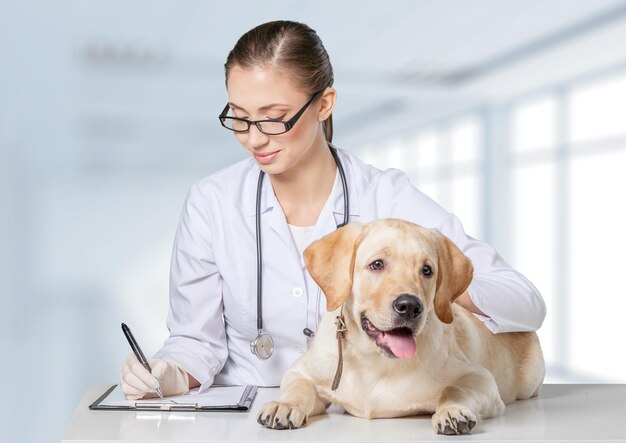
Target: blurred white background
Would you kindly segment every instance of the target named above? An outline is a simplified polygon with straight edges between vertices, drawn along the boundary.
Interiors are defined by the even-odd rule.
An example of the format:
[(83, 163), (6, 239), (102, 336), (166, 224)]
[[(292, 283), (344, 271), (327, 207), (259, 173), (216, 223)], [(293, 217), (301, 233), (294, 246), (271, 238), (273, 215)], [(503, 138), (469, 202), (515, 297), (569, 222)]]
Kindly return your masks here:
[(116, 383), (120, 366), (129, 351), (119, 326), (123, 320), (130, 325), (148, 355), (157, 351), (167, 334), (168, 277), (171, 246), (185, 195), (193, 182), (245, 156), (234, 137), (219, 126), (217, 116), (226, 102), (223, 61), (239, 36), (256, 25), (274, 19), (302, 20), (318, 31), (332, 59), (339, 98), (334, 116), (336, 144), (380, 168), (399, 167), (409, 173), (414, 184), (461, 218), (469, 234), (489, 241), (511, 264), (533, 279), (548, 303), (548, 316), (540, 332), (548, 367), (548, 383), (626, 383), (623, 322), (626, 299), (623, 286), (626, 210), (621, 193), (626, 185), (626, 2), (613, 0), (472, 0), (259, 2), (159, 1), (0, 1), (0, 321), (1, 364), (0, 441), (57, 442), (88, 383)]

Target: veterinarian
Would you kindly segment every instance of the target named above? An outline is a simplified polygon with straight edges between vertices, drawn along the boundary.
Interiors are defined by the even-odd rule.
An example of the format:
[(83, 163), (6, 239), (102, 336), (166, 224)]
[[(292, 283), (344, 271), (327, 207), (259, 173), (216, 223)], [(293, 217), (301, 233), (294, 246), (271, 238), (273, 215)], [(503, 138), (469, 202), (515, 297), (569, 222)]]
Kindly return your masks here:
[(545, 317), (545, 304), (534, 285), (507, 264), (490, 245), (467, 236), (459, 220), (410, 184), (406, 175), (398, 170), (379, 171), (331, 143), (333, 134), (332, 114), (337, 95), (329, 56), (315, 31), (300, 23), (281, 21), (262, 24), (243, 35), (229, 54), (225, 66), (228, 100), (219, 121), (233, 135), (250, 157), (194, 183), (186, 198), (172, 250), (170, 284), (170, 310), (167, 322), (170, 335), (150, 363), (152, 375), (131, 354), (121, 369), (122, 389), (129, 399), (155, 396), (154, 389), (160, 385), (164, 395), (180, 394), (200, 385), (202, 391), (214, 383), (278, 386), (285, 371), (303, 354), (325, 308), (325, 297), (307, 272), (301, 254), (309, 244), (350, 221), (365, 222), (390, 217), (403, 219), (442, 231), (471, 259), (474, 267), (474, 280), (457, 302), (477, 316), (492, 333), (537, 330)]

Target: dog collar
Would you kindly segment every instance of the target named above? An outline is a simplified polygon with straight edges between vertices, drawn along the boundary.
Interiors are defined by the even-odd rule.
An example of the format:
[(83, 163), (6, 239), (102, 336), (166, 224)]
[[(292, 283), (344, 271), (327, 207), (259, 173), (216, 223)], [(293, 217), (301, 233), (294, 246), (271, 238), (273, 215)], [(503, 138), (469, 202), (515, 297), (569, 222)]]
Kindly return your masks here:
[(331, 388), (333, 392), (338, 388), (342, 373), (343, 366), (342, 345), (342, 341), (345, 337), (345, 333), (347, 329), (343, 315), (343, 303), (341, 306), (340, 314), (336, 318), (335, 324), (337, 325), (336, 335), (338, 347), (338, 362), (337, 367)]

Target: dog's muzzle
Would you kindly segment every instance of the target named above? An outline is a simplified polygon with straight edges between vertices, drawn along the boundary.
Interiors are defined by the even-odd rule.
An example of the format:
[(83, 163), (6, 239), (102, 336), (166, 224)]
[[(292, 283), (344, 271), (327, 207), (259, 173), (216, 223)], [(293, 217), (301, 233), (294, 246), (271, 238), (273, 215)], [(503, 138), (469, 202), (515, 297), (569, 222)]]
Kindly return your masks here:
[(420, 321), (420, 316), (424, 310), (424, 305), (416, 296), (408, 294), (401, 294), (391, 304), (392, 315), (394, 316), (393, 327), (386, 330), (378, 329), (366, 316), (364, 311), (361, 315), (361, 326), (364, 332), (383, 350), (391, 357), (404, 358), (410, 358), (414, 356), (416, 352), (416, 341), (415, 334), (418, 328)]

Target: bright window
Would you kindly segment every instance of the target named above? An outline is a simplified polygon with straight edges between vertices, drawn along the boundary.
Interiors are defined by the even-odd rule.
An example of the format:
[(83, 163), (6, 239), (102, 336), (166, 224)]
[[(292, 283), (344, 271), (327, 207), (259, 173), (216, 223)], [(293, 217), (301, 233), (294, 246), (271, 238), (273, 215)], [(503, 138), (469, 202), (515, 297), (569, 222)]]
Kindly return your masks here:
[(442, 150), (443, 148), (440, 131), (428, 130), (417, 134), (415, 140), (416, 164), (418, 171), (425, 172), (431, 171), (435, 168), (439, 167), (445, 160)]
[(590, 375), (603, 381), (624, 382), (626, 375), (626, 357), (622, 351), (625, 337), (624, 326), (624, 313), (626, 309), (626, 299), (624, 283), (626, 240), (626, 206), (623, 202), (623, 191), (626, 187), (626, 139), (622, 149), (598, 155), (583, 155), (572, 160), (570, 178), (569, 218), (570, 262), (570, 306), (562, 308), (570, 315), (568, 336), (571, 341), (571, 367), (576, 372)]
[(450, 191), (449, 198), (449, 210), (460, 218), (467, 234), (478, 238), (483, 237), (482, 221), (483, 207), (483, 176), (481, 168), (483, 139), (481, 122), (476, 116), (471, 116), (454, 121), (447, 132), (449, 145), (450, 169), (447, 179)]
[(556, 257), (555, 253), (557, 226), (555, 216), (556, 201), (555, 196), (555, 165), (549, 162), (544, 162), (537, 164), (515, 166), (512, 171), (512, 208), (510, 222), (510, 228), (513, 251), (513, 266), (530, 279), (543, 296), (547, 306), (548, 314), (539, 333), (545, 360), (549, 366), (559, 366), (558, 341), (560, 337), (557, 330), (558, 314), (561, 309), (555, 298), (555, 283)]
[(455, 163), (464, 163), (475, 162), (481, 159), (482, 147), (482, 136), (481, 125), (479, 119), (473, 116), (461, 120), (455, 123), (450, 129), (451, 160)]
[(401, 138), (393, 139), (382, 145), (373, 146), (365, 149), (359, 154), (363, 160), (381, 169), (392, 167), (401, 169), (407, 173), (415, 186), (446, 209), (460, 218), (468, 234), (477, 237), (482, 235), (483, 193), (481, 164), (482, 160), (482, 123), (476, 116), (467, 116), (453, 121), (444, 127), (430, 127), (413, 134), (408, 134)]
[(529, 278), (541, 293), (547, 306), (548, 315), (538, 333), (541, 341), (545, 359), (549, 369), (560, 366), (561, 357), (558, 347), (563, 335), (560, 326), (558, 299), (555, 295), (561, 288), (555, 286), (556, 259), (557, 212), (555, 194), (556, 175), (554, 157), (547, 155), (556, 149), (557, 139), (557, 100), (554, 95), (548, 94), (520, 101), (511, 111), (510, 124), (510, 200), (511, 217), (508, 221), (510, 234), (511, 263), (516, 269)]
[(547, 381), (586, 382), (625, 382), (626, 356), (614, 350), (621, 346), (622, 328), (621, 314), (626, 308), (626, 297), (621, 296), (623, 266), (622, 251), (626, 249), (626, 235), (622, 235), (626, 221), (626, 207), (622, 203), (621, 190), (626, 188), (626, 74), (579, 85), (561, 85), (555, 93), (520, 101), (513, 105), (510, 115), (510, 170), (512, 217), (510, 229), (513, 254), (511, 263), (530, 278), (542, 293), (548, 308), (548, 315), (539, 333), (548, 367)]
[(534, 98), (522, 103), (515, 108), (512, 114), (511, 123), (511, 146), (513, 151), (517, 153), (529, 152), (552, 147), (556, 144), (556, 104), (555, 97), (551, 95), (547, 95), (539, 98)]
[(626, 136), (626, 74), (603, 81), (597, 81), (592, 84), (583, 86), (572, 92), (570, 100), (570, 131), (569, 140), (573, 143), (589, 142), (595, 139), (609, 138), (619, 136)]

